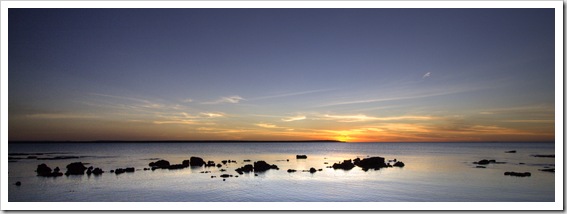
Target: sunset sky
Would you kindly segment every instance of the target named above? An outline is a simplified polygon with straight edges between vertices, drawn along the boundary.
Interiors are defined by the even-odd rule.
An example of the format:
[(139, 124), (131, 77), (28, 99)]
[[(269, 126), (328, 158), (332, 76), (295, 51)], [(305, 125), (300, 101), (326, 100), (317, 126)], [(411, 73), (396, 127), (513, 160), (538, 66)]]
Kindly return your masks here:
[(9, 140), (304, 140), (327, 139), (353, 142), (434, 141), (554, 141), (554, 62), (554, 9), (9, 9), (8, 60)]

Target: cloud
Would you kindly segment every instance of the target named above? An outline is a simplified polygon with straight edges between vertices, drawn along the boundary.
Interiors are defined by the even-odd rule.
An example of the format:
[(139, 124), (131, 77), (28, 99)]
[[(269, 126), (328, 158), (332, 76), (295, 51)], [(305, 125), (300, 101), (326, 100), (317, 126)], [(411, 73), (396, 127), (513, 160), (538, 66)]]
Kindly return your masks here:
[(426, 72), (428, 73), (424, 74), (422, 78), (424, 78), (422, 79), (426, 78), (430, 77), (432, 73), (430, 72)]
[(231, 96), (229, 97), (222, 97), (219, 99), (214, 101), (206, 102), (201, 103), (204, 104), (213, 104), (230, 103), (235, 104), (241, 102), (239, 101), (245, 100), (245, 99), (239, 96)]
[(191, 99), (185, 99), (183, 100), (182, 101), (182, 102), (187, 103), (193, 102), (193, 100)]
[(385, 121), (406, 120), (431, 120), (432, 118), (433, 117), (423, 116), (409, 116), (387, 117), (377, 117), (367, 116), (362, 114), (354, 115), (332, 115), (326, 114), (328, 115), (324, 115), (322, 119), (328, 119), (335, 120), (338, 122), (355, 122), (376, 121)]
[(265, 123), (259, 123), (254, 125), (265, 128), (280, 128), (275, 125), (266, 123)]
[(200, 114), (210, 118), (224, 117), (225, 116), (224, 113), (220, 113), (219, 111), (219, 113), (209, 112), (204, 112), (200, 113)]
[(197, 124), (197, 122), (193, 120), (168, 120), (164, 121), (154, 121), (155, 124), (181, 124), (190, 125)]
[(288, 93), (272, 95), (268, 96), (259, 97), (248, 99), (251, 100), (259, 100), (277, 98), (293, 96), (296, 96), (308, 94), (314, 93), (325, 92), (334, 90), (336, 89), (318, 89), (320, 90), (315, 90), (296, 92)]
[(286, 122), (290, 122), (295, 121), (302, 120), (306, 119), (306, 116), (302, 115), (298, 116), (285, 118), (282, 118), (281, 120)]
[(73, 114), (53, 113), (46, 113), (44, 114), (32, 114), (26, 115), (26, 117), (38, 119), (89, 119), (98, 118), (98, 116), (92, 115)]

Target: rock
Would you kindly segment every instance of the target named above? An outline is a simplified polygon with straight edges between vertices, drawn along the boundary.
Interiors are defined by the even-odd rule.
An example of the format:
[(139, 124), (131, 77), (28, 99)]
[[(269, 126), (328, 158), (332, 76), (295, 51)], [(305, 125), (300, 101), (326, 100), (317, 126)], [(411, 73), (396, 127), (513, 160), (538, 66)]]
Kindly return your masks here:
[(554, 155), (531, 155), (534, 157), (550, 158), (554, 158), (556, 156)]
[(313, 168), (310, 168), (309, 172), (311, 173), (315, 173), (317, 170), (316, 169), (312, 167)]
[(116, 171), (114, 170), (110, 170), (110, 173), (114, 173)]
[(381, 157), (371, 157), (360, 160), (359, 158), (358, 158), (354, 160), (354, 164), (359, 167), (360, 167), (365, 171), (367, 171), (369, 169), (379, 169), (387, 166), (385, 162), (385, 159)]
[(555, 169), (553, 168), (549, 168), (551, 169), (539, 169), (539, 171), (550, 172), (554, 173), (555, 171)]
[(240, 177), (237, 175), (235, 176), (233, 177)]
[(144, 171), (147, 171), (151, 169), (152, 168), (143, 168)]
[(256, 176), (258, 176), (258, 174), (253, 174)]
[(211, 176), (211, 178), (216, 178), (216, 176)]
[(254, 166), (250, 164), (248, 164), (244, 166), (236, 169), (235, 172), (236, 170), (239, 174), (243, 174), (243, 172), (248, 173), (253, 171), (254, 170)]
[(43, 163), (39, 165), (38, 166), (36, 170), (38, 176), (42, 176), (46, 177), (51, 176), (52, 170), (51, 168), (46, 165), (46, 164)]
[[(131, 172), (135, 172), (135, 168), (133, 167), (128, 167), (126, 168), (119, 168), (114, 171), (116, 175), (121, 174), (126, 172), (130, 173)], [(112, 173), (112, 170), (111, 171)]]
[(525, 165), (525, 163), (521, 162), (520, 161), (519, 165)]
[(396, 162), (393, 166), (399, 167), (403, 167), (406, 165), (404, 163), (400, 161), (401, 162)]
[(223, 160), (221, 161), (223, 164), (227, 164), (228, 162), (228, 160)]
[(333, 164), (332, 168), (334, 169), (338, 169), (349, 170), (353, 168), (354, 168), (355, 165), (353, 164), (351, 160), (344, 160), (341, 164), (341, 162)]
[(244, 162), (250, 162), (252, 160), (247, 159), (245, 160), (242, 161)]
[(222, 167), (222, 163), (221, 165), (220, 163), (216, 165), (218, 168)]
[(228, 174), (223, 174), (219, 176), (222, 178), (227, 178), (231, 176)]
[(215, 161), (208, 161), (205, 166), (208, 167), (214, 167), (217, 165), (213, 162)]
[(318, 169), (318, 171), (322, 171), (324, 169)]
[(288, 169), (287, 172), (290, 173), (296, 172), (296, 170), (292, 169)]
[(201, 166), (205, 165), (205, 163), (203, 159), (199, 157), (191, 157), (190, 160), (190, 166)]
[(296, 155), (296, 159), (307, 159), (307, 155)]
[(182, 163), (183, 166), (188, 167), (191, 165), (189, 163), (191, 162), (188, 160), (183, 160)]
[(273, 169), (279, 170), (278, 166), (274, 164), (273, 165), (272, 164), (270, 168)]
[(82, 162), (75, 162), (66, 166), (67, 170), (65, 174), (66, 175), (84, 175), (86, 169), (87, 169), (83, 164)]
[(164, 168), (168, 168), (170, 166), (170, 162), (166, 160), (160, 160), (158, 161), (149, 163), (150, 168), (151, 167)]
[(504, 153), (515, 153), (518, 151), (514, 150), (509, 150), (511, 151), (507, 151)]
[(472, 162), (475, 164), (482, 165), (486, 165), (490, 163), (490, 161), (485, 159), (481, 160), (477, 162)]
[(226, 181), (226, 179), (223, 179), (223, 181)]
[(175, 165), (171, 165), (166, 168), (171, 170), (174, 169), (182, 169), (188, 167), (182, 164), (173, 164)]
[(95, 176), (100, 175), (105, 172), (103, 170), (99, 168), (94, 168), (96, 169), (92, 170), (92, 172)]
[(21, 182), (19, 181), (18, 181), (14, 184), (17, 186), (21, 186)]
[(523, 172), (525, 173), (517, 172), (505, 172), (504, 175), (512, 176), (523, 177), (527, 177), (531, 176), (531, 173), (529, 172)]
[(476, 168), (487, 168), (484, 166), (476, 166)]
[(328, 164), (328, 162), (324, 162), (324, 164)]
[(289, 162), (289, 159), (286, 159), (287, 162)]
[(270, 169), (278, 169), (276, 165), (270, 165), (264, 161), (256, 161), (258, 162), (254, 162), (254, 171), (257, 172), (262, 172), (266, 171)]

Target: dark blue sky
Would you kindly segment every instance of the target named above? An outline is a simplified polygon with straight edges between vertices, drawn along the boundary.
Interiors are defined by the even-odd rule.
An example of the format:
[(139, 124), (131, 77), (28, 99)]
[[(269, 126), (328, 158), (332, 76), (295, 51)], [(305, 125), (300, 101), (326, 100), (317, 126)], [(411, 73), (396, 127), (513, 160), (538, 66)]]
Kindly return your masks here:
[(353, 141), (413, 140), (548, 140), (554, 138), (554, 9), (9, 9), (9, 123), (10, 139), (92, 140), (97, 139), (284, 139), (329, 138)]

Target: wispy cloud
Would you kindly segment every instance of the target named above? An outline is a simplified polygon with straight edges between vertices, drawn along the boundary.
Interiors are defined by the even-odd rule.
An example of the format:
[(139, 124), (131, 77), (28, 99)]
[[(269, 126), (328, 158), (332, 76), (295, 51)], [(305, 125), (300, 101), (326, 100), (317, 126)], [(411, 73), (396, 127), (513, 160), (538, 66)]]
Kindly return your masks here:
[(322, 119), (326, 119), (335, 120), (338, 122), (355, 122), (376, 121), (386, 121), (407, 120), (431, 120), (432, 118), (433, 117), (425, 116), (409, 116), (387, 117), (377, 117), (367, 116), (363, 114), (353, 115), (333, 115), (325, 114), (327, 115), (323, 115)]
[(239, 101), (245, 100), (245, 99), (239, 96), (235, 95), (236, 96), (225, 97), (221, 97), (220, 99), (213, 101), (207, 102), (203, 102), (200, 104), (213, 104), (230, 103), (235, 104), (241, 102)]
[(204, 112), (200, 113), (200, 114), (209, 118), (213, 118), (224, 117), (225, 115), (224, 113), (216, 112)]
[(76, 114), (56, 113), (41, 113), (39, 114), (30, 114), (26, 115), (26, 117), (38, 119), (88, 119), (99, 118), (99, 116), (86, 114)]
[(424, 74), (422, 78), (424, 79), (430, 77), (432, 73), (430, 72), (428, 72)]
[(248, 100), (259, 100), (277, 98), (288, 97), (293, 96), (297, 96), (302, 95), (315, 93), (326, 92), (335, 90), (337, 89), (320, 89), (318, 90), (311, 90), (307, 91), (295, 92), (279, 94), (272, 95), (259, 97), (251, 98)]
[(306, 116), (302, 115), (298, 115), (298, 116), (283, 118), (280, 120), (287, 122), (297, 121), (301, 120), (305, 120), (306, 118)]
[(258, 123), (254, 125), (265, 128), (279, 128), (279, 127), (273, 124), (265, 123)]
[(193, 102), (193, 100), (191, 99), (185, 99), (183, 100), (182, 101), (182, 102), (187, 103)]

